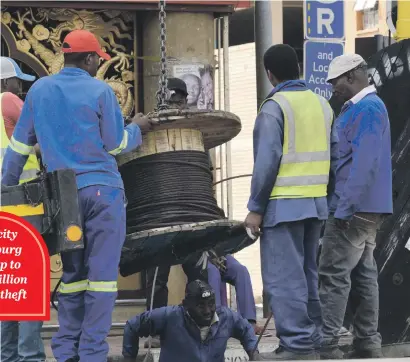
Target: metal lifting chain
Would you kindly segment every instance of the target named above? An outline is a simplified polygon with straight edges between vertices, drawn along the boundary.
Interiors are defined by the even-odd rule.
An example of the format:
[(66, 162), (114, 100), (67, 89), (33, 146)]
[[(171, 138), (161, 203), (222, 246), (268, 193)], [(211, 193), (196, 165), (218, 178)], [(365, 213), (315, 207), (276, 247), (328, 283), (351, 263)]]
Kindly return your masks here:
[(165, 6), (165, 0), (160, 0), (159, 3), (160, 37), (160, 56), (161, 58), (160, 63), (160, 69), (159, 89), (157, 93), (157, 109), (159, 110), (168, 109), (167, 101), (169, 97), (169, 92), (167, 88), (168, 84), (167, 75), (167, 65), (166, 42), (166, 25), (165, 21), (166, 17)]

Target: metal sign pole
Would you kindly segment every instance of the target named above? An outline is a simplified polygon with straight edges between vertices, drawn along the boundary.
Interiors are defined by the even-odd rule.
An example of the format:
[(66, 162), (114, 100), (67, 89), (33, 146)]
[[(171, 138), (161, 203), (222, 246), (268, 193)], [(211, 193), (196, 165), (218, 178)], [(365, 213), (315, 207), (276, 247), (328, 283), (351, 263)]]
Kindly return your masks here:
[[(257, 108), (272, 90), (272, 85), (267, 77), (263, 59), (265, 51), (274, 44), (279, 44), (283, 43), (283, 4), (282, 0), (278, 0), (276, 1), (255, 1), (255, 6), (254, 10), (255, 16), (255, 43), (256, 65), (257, 99)], [(268, 318), (270, 309), (266, 293), (263, 290), (262, 294), (263, 300), (263, 314), (264, 318)], [(273, 24), (275, 24), (275, 32), (273, 29)]]
[(343, 54), (344, 50), (345, 29), (344, 24), (345, 19), (344, 14), (344, 0), (337, 0), (330, 2), (321, 2), (313, 0), (306, 0), (304, 3), (304, 37), (306, 41), (304, 43), (304, 75), (307, 87), (328, 100), (332, 97), (332, 86), (326, 82), (327, 73), (330, 63), (334, 58)]
[[(229, 74), (229, 17), (224, 15), (223, 22), (223, 30), (224, 68), (224, 110), (228, 112), (230, 111), (230, 98), (229, 91), (230, 93)], [(226, 183), (227, 187), (227, 217), (232, 218), (233, 211), (232, 200), (232, 181), (228, 180)], [(231, 149), (231, 142), (226, 142), (226, 177), (228, 178), (232, 177)]]
[[(223, 22), (223, 48), (224, 92), (224, 110), (230, 112), (230, 97), (229, 93), (230, 89), (229, 80), (229, 17), (224, 15)], [(226, 178), (232, 177), (231, 143), (227, 141), (225, 149), (226, 151), (225, 158), (225, 170)], [(226, 183), (227, 193), (227, 206), (226, 210), (228, 219), (232, 218), (233, 210), (232, 199), (233, 195), (232, 188), (232, 181), (228, 180)], [(229, 285), (230, 303), (230, 308), (233, 310), (237, 310), (236, 299), (236, 292), (235, 288), (231, 285)]]
[[(222, 101), (222, 65), (223, 63), (221, 59), (222, 57), (221, 46), (222, 48), (222, 25), (221, 27), (222, 18), (218, 18), (217, 21), (218, 45), (218, 104), (219, 110), (223, 110)], [(219, 148), (219, 168), (220, 180), (224, 180), (224, 149), (222, 144)], [(225, 210), (225, 197), (224, 187), (226, 186), (222, 182), (220, 186), (221, 198), (221, 208)]]

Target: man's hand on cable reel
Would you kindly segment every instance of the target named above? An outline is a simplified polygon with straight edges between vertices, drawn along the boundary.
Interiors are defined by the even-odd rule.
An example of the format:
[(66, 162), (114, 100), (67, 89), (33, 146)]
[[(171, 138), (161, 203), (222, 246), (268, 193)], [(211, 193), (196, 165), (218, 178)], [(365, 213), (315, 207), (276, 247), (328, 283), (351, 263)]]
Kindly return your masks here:
[(249, 212), (244, 222), (249, 238), (250, 237), (255, 240), (256, 239), (260, 236), (261, 232), (260, 228), (263, 220), (263, 215), (255, 213), (256, 212)]
[(154, 123), (151, 119), (141, 113), (138, 113), (134, 115), (134, 117), (126, 119), (126, 124), (134, 123), (134, 124), (138, 125), (142, 132), (145, 132), (151, 130)]

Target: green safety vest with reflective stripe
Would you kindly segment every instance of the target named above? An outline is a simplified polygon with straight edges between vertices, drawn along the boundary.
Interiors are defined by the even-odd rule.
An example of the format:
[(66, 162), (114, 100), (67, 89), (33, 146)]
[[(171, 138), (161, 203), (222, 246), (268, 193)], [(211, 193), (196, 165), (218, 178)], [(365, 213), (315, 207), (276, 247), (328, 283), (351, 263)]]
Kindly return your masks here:
[[(23, 171), (20, 177), (19, 184), (25, 183), (34, 179), (37, 178), (37, 174), (40, 170), (40, 166), (33, 147), (29, 150), (29, 155), (26, 163), (23, 169)], [(10, 141), (7, 135), (1, 106), (2, 102), (2, 98), (4, 93), (0, 93), (0, 111), (1, 133), (2, 131), (1, 137), (0, 160), (2, 166), (4, 156), (9, 145)]]
[(330, 137), (333, 120), (333, 110), (325, 99), (309, 90), (305, 91), (284, 91), (278, 92), (263, 102), (260, 109), (266, 101), (273, 100), (280, 106), (284, 116), (284, 129), (283, 152), (277, 178), (269, 199), (290, 198), (299, 198), (322, 197), (327, 195), (327, 187), (329, 179), (330, 163)]

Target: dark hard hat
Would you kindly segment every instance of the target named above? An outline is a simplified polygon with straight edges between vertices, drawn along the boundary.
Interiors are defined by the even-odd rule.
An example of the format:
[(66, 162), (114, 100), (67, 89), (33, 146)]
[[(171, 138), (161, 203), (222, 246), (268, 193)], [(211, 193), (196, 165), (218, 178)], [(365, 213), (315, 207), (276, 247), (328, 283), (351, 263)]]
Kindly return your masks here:
[(182, 80), (178, 78), (169, 78), (168, 81), (168, 89), (172, 91), (179, 91), (185, 94), (186, 95), (188, 95), (186, 83)]
[(198, 279), (187, 284), (186, 289), (186, 298), (203, 299), (207, 299), (209, 298), (215, 294), (211, 286), (207, 283)]

